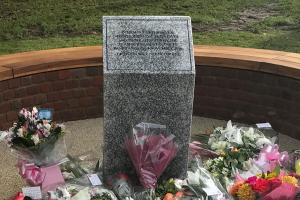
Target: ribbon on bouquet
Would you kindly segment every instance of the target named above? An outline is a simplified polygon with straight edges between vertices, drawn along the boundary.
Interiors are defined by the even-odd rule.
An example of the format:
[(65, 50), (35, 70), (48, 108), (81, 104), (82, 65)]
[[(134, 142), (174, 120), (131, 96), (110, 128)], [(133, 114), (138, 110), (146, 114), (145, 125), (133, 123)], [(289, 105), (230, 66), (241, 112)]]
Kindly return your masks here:
[(289, 160), (288, 152), (284, 151), (285, 152), (279, 152), (279, 147), (276, 143), (275, 145), (267, 145), (262, 149), (261, 150), (258, 156), (258, 158), (253, 160), (254, 163), (265, 172), (270, 172), (274, 170), (277, 165), (283, 166), (287, 164)]
[(40, 169), (42, 168), (37, 167), (35, 164), (31, 163), (27, 163), (27, 162), (23, 160), (19, 160), (17, 166), (19, 169), (19, 173), (21, 176), (21, 177), (25, 179), (27, 183), (33, 186), (36, 186), (41, 185), (44, 179), (46, 174)]

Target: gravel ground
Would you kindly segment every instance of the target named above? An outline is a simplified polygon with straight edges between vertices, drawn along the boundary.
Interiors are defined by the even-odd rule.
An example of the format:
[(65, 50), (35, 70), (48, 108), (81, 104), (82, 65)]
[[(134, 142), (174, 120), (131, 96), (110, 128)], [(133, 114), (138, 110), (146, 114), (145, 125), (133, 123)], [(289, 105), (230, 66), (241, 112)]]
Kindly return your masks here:
[[(72, 155), (79, 155), (86, 152), (94, 152), (97, 158), (101, 159), (102, 157), (101, 153), (103, 137), (103, 133), (102, 129), (103, 125), (103, 121), (101, 117), (96, 119), (92, 119), (75, 121), (67, 122), (65, 124), (67, 128), (68, 132), (66, 135), (66, 141), (68, 152)], [(25, 184), (22, 180), (18, 174), (16, 167), (15, 169), (16, 159), (10, 155), (9, 149), (5, 145), (1, 144), (0, 147), (0, 161), (1, 165), (0, 172), (0, 181), (1, 185), (0, 190), (0, 200), (10, 200)], [(213, 127), (219, 126), (223, 126), (227, 123), (225, 121), (200, 117), (194, 117), (193, 120), (192, 133), (194, 134), (206, 132), (213, 129)], [(294, 139), (284, 135), (280, 134), (279, 137), (279, 141), (281, 149), (288, 150), (296, 149), (300, 147), (300, 141)]]

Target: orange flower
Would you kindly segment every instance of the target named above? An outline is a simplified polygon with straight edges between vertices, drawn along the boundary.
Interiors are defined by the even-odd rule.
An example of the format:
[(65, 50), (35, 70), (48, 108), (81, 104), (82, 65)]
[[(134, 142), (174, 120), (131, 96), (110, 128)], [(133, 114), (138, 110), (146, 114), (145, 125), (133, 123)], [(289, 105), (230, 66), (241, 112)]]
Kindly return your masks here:
[(239, 200), (255, 200), (256, 198), (255, 192), (254, 192), (249, 184), (242, 184), (237, 193), (237, 196)]
[(242, 186), (244, 183), (244, 181), (239, 181), (235, 183), (234, 184), (229, 190), (229, 194), (232, 196), (234, 196), (238, 191), (241, 185)]

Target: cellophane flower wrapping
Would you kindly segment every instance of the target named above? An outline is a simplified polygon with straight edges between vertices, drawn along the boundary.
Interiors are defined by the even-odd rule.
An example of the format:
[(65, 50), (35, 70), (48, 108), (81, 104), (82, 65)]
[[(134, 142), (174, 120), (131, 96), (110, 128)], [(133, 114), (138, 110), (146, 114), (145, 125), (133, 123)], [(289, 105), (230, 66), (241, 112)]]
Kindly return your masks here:
[(166, 168), (176, 155), (178, 150), (178, 146), (175, 141), (175, 136), (171, 134), (167, 134), (166, 130), (166, 126), (157, 124), (150, 123), (146, 123), (142, 122), (134, 127), (132, 133), (128, 136), (125, 137), (125, 147), (129, 155), (134, 166), (140, 182), (144, 188), (149, 189), (153, 189), (156, 187), (157, 181)]
[(14, 123), (12, 127), (7, 131), (1, 131), (1, 140), (5, 142), (10, 148), (13, 154), (17, 156), (21, 160), (23, 160), (29, 163), (33, 163), (39, 166), (45, 166), (54, 164), (66, 156), (66, 147), (64, 139), (65, 128), (63, 124), (57, 124), (50, 120), (43, 120), (38, 118), (38, 111), (35, 107), (30, 111), (23, 108), (19, 113), (18, 117), (18, 121)]
[(202, 163), (201, 158), (199, 155), (195, 155), (190, 161), (189, 165), (188, 176), (186, 180), (187, 184), (187, 188), (193, 193), (192, 197), (196, 197), (201, 199), (205, 199), (220, 200), (230, 199), (230, 198), (225, 187), (208, 171), (203, 167)]

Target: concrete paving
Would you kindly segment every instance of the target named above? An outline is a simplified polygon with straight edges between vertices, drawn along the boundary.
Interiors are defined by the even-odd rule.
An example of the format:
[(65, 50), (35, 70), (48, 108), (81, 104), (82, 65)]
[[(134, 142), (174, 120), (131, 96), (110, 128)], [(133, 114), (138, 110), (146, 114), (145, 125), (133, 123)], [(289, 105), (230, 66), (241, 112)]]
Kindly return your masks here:
[[(65, 137), (68, 151), (71, 155), (79, 155), (86, 152), (93, 152), (96, 158), (102, 159), (102, 152), (101, 152), (103, 141), (103, 119), (98, 117), (97, 119), (93, 119), (74, 121), (66, 122), (65, 124), (68, 131)], [(0, 200), (9, 200), (19, 191), (21, 191), (22, 186), (25, 186), (25, 184), (19, 175), (16, 167), (15, 166), (16, 162), (16, 158), (12, 157), (9, 150), (5, 145), (1, 144), (0, 147), (0, 161), (1, 165), (0, 172), (0, 181), (1, 185), (0, 190)], [(227, 121), (206, 118), (200, 117), (193, 117), (192, 133), (195, 134), (210, 132), (214, 127), (219, 126), (224, 126)], [(294, 139), (284, 135), (280, 133), (279, 138), (279, 142), (281, 149), (286, 150), (300, 149), (300, 141)]]

